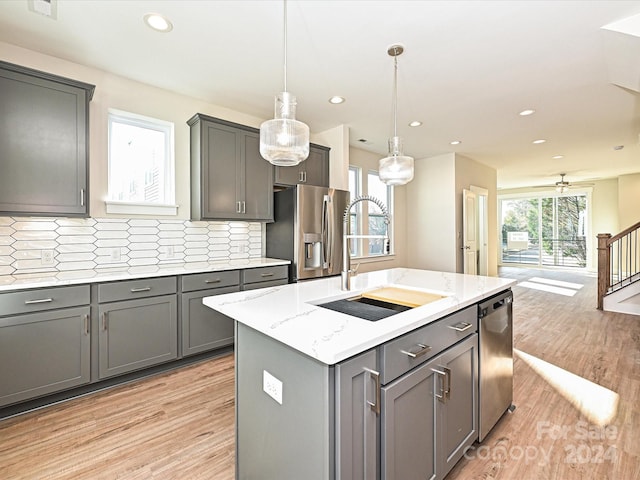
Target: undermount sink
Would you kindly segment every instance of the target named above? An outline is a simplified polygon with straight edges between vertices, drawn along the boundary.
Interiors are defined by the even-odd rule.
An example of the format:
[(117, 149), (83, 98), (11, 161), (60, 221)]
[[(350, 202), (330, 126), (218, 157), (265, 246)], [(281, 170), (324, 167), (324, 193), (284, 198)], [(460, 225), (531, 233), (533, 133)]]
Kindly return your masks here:
[(371, 321), (377, 321), (413, 308), (445, 298), (444, 295), (421, 291), (396, 287), (385, 287), (365, 292), (358, 296), (350, 298), (335, 300), (319, 304), (318, 306), (356, 317)]

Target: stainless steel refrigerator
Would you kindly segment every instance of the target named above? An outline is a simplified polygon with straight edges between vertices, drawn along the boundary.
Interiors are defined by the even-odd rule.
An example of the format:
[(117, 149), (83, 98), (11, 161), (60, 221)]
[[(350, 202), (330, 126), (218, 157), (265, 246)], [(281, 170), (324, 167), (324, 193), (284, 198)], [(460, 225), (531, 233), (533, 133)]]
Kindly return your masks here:
[(330, 188), (305, 185), (300, 185), (274, 193), (274, 222), (266, 225), (266, 257), (291, 260), (289, 282), (340, 274), (342, 267), (343, 215), (349, 203), (349, 192)]

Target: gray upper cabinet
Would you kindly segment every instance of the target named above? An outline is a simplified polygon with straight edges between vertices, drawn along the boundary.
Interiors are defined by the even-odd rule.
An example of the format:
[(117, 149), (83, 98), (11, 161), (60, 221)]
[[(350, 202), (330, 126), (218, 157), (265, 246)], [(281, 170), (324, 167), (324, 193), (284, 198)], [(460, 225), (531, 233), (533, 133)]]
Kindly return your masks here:
[(294, 167), (275, 167), (275, 184), (283, 186), (293, 186), (299, 184), (305, 184), (329, 187), (329, 156), (330, 148), (311, 143), (309, 156), (306, 160)]
[(261, 157), (259, 150), (259, 131), (254, 129), (200, 114), (197, 114), (188, 121), (191, 131), (191, 219), (263, 221), (273, 221), (273, 166)]
[(89, 105), (95, 86), (0, 61), (0, 214), (19, 215), (88, 216), (89, 193), (88, 189), (89, 161)]

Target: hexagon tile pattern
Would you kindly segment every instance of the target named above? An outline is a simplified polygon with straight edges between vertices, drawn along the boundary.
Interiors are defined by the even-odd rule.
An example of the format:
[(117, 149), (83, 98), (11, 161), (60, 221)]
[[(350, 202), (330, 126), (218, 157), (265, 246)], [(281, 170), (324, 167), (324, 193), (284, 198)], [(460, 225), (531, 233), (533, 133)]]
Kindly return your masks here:
[(0, 217), (0, 275), (87, 270), (107, 268), (232, 259), (254, 258), (262, 256), (262, 224), (257, 222), (216, 222), (173, 220), (133, 219)]

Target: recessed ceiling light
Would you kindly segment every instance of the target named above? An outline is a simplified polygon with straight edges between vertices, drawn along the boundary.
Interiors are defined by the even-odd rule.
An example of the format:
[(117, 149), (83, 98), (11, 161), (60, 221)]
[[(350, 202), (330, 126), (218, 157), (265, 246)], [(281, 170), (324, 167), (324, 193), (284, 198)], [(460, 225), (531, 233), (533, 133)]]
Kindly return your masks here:
[(531, 142), (534, 144), (541, 144), (546, 142), (546, 140), (542, 139), (538, 139)]
[(562, 155), (556, 155), (551, 158), (558, 160), (559, 159), (561, 159), (565, 157)]
[(340, 104), (345, 102), (346, 101), (344, 97), (338, 96), (333, 96), (329, 99), (329, 103), (334, 104)]
[(620, 150), (622, 150), (624, 147), (624, 145), (616, 145), (618, 146), (614, 146), (613, 149), (617, 151)]
[(422, 122), (420, 121), (415, 120), (409, 123), (410, 128), (411, 127), (417, 127), (422, 125)]
[(460, 140), (455, 140), (450, 142), (450, 145), (458, 145), (462, 143)]
[(534, 109), (526, 109), (520, 112), (519, 113), (520, 116), (527, 116), (531, 115), (536, 112), (535, 111)]
[(173, 26), (171, 22), (167, 18), (160, 14), (154, 13), (149, 13), (144, 16), (144, 22), (151, 28), (159, 32), (167, 33), (172, 30)]

